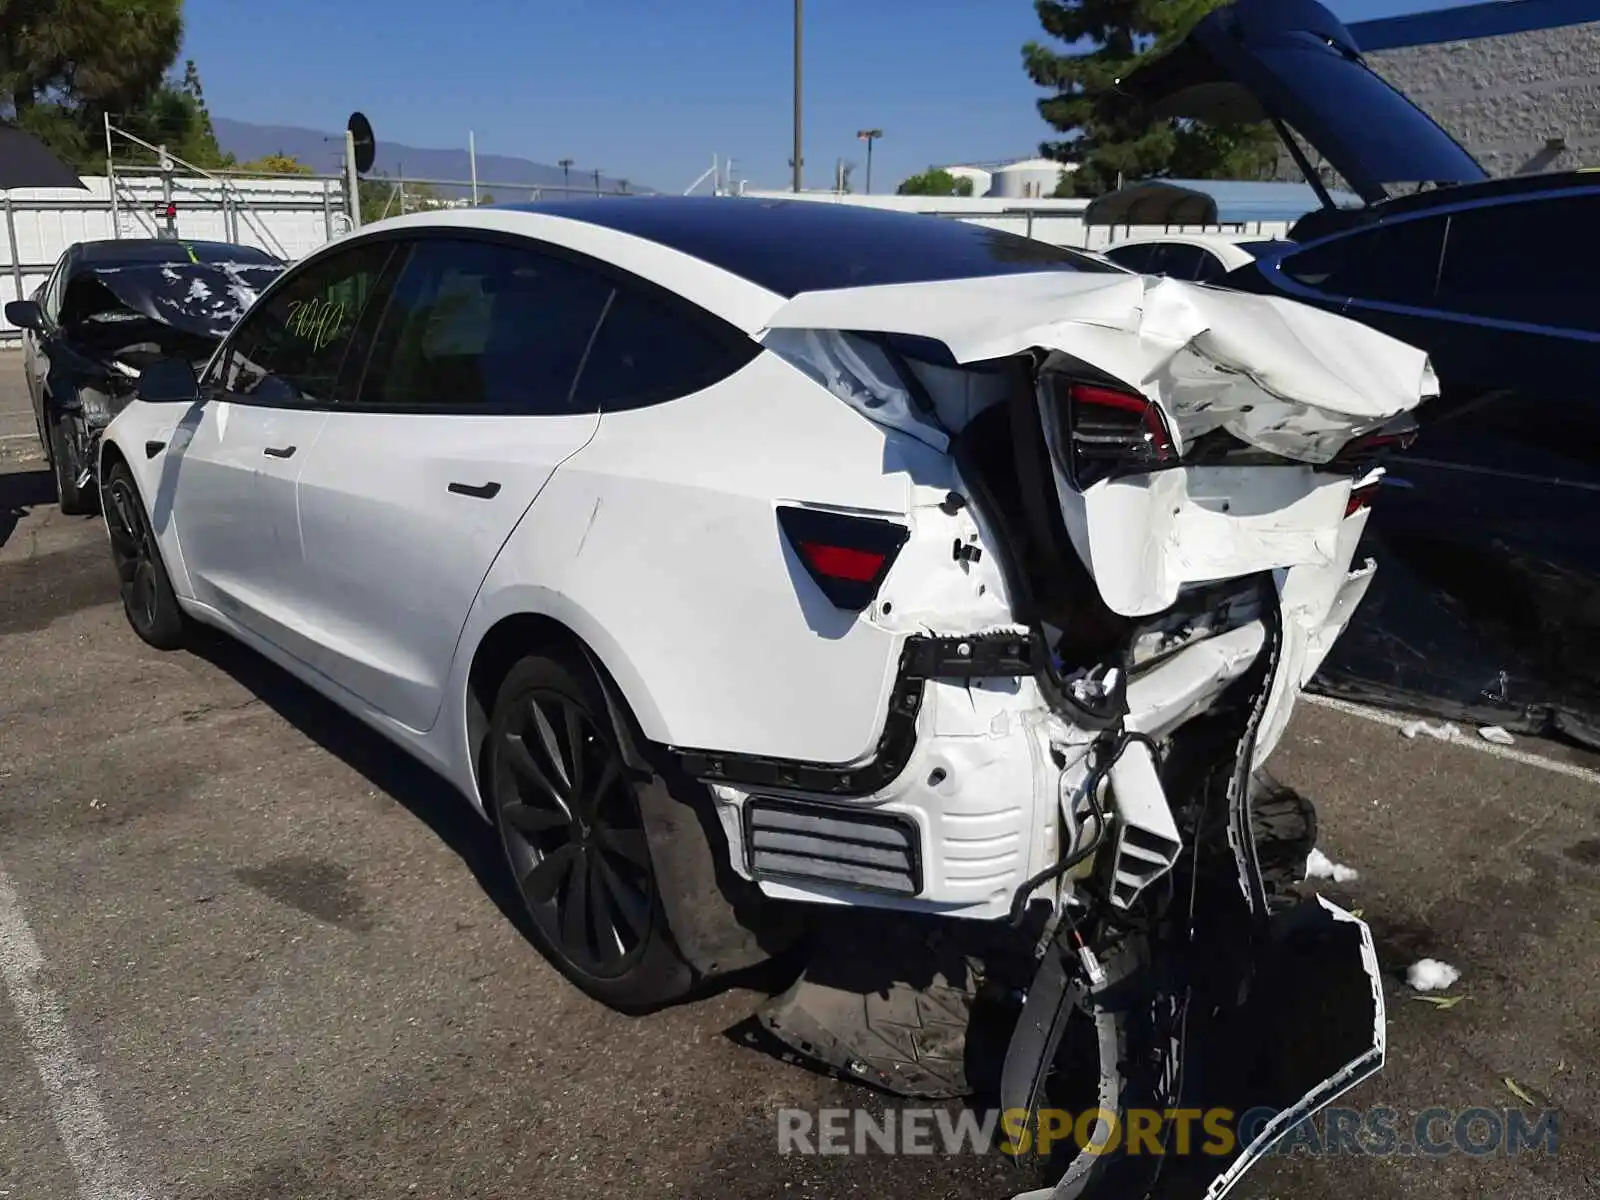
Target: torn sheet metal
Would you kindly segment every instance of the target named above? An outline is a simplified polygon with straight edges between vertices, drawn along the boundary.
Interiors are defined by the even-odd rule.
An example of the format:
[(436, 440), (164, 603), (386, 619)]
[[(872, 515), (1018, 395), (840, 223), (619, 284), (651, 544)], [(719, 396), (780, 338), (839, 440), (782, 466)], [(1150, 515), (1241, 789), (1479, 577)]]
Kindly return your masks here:
[(1159, 403), (1182, 449), (1219, 427), (1259, 449), (1309, 463), (1327, 463), (1347, 441), (1438, 394), (1438, 383), (1425, 353), (1355, 321), (1275, 296), (1252, 295), (1134, 274), (1043, 273), (814, 292), (798, 295), (771, 317), (769, 329), (880, 332), (932, 338), (945, 344), (960, 364), (997, 359), (1036, 349), (1059, 351), (1125, 382)]
[(202, 263), (174, 263), (98, 268), (93, 273), (121, 302), (133, 310), (180, 331), (220, 341), (234, 327), (258, 295), (284, 270), (283, 264), (206, 262)]

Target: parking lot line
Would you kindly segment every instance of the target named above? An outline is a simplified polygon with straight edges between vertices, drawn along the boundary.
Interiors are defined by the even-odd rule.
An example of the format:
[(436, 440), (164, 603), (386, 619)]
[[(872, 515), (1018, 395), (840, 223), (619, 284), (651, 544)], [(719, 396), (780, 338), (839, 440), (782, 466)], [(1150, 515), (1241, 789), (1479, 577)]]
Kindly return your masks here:
[[(1443, 741), (1495, 757), (1559, 774), (1600, 784), (1600, 771), (1560, 760), (1489, 742), (1480, 738), (1459, 732)], [(1399, 730), (1418, 718), (1331, 697), (1306, 693), (1302, 697), (1304, 702), (1343, 713)]]
[(23, 912), (12, 880), (0, 863), (0, 973), (29, 1046), (30, 1053), (48, 1097), (51, 1112), (66, 1154), (78, 1178), (80, 1200), (150, 1200), (149, 1194), (130, 1178), (103, 1110), (92, 1069), (78, 1057), (68, 1029), (64, 1004), (43, 979), (44, 959)]

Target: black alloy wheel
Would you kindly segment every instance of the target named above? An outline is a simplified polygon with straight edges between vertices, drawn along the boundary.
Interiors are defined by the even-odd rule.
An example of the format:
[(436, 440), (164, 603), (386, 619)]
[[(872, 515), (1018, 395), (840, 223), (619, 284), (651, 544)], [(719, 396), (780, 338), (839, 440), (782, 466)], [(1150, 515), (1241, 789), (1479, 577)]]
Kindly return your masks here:
[(131, 474), (120, 462), (111, 472), (103, 493), (109, 538), (125, 613), (131, 626), (142, 640), (159, 649), (175, 649), (183, 640), (184, 620)]
[(661, 908), (639, 806), (612, 731), (565, 687), (531, 686), (515, 697), (506, 711), (497, 710), (492, 732), (493, 794), (502, 840), (525, 906), (544, 938), (582, 982), (620, 979), (632, 972), (646, 955), (661, 919)]

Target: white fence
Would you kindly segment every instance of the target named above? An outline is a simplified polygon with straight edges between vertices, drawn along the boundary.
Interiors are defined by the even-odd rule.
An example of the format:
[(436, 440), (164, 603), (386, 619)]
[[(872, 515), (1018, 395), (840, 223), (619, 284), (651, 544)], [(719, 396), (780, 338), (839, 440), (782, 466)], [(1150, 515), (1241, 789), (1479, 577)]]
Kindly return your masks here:
[[(71, 189), (16, 189), (4, 194), (5, 236), (0, 241), (5, 257), (0, 260), (0, 301), (28, 297), (42, 283), (60, 254), (75, 241), (155, 237), (169, 232), (168, 203), (173, 213), (170, 227), (180, 238), (233, 242), (255, 246), (295, 260), (349, 228), (342, 188), (337, 181), (326, 179), (230, 179), (225, 181), (194, 177), (133, 176), (119, 170), (115, 197), (108, 177), (84, 177), (88, 192)], [(0, 316), (0, 338), (15, 342), (18, 332)]]
[(1116, 226), (1087, 226), (1081, 217), (1090, 202), (1085, 199), (1040, 199), (1019, 203), (1016, 199), (844, 194), (833, 192), (790, 192), (747, 189), (742, 193), (745, 197), (771, 199), (798, 199), (811, 202), (838, 203), (920, 213), (967, 221), (1071, 248), (1098, 250), (1137, 233), (1143, 235), (1158, 233), (1237, 233), (1265, 239), (1286, 237), (1291, 221), (1257, 221), (1216, 225)]
[[(134, 176), (119, 170), (115, 197), (108, 177), (85, 177), (88, 192), (65, 189), (17, 189), (4, 195), (6, 235), (0, 242), (8, 256), (0, 264), (0, 301), (29, 297), (47, 276), (58, 256), (74, 242), (119, 237), (154, 237), (169, 232), (168, 203), (172, 205), (171, 229), (181, 238), (247, 243), (293, 261), (349, 229), (342, 184), (329, 178), (271, 179)], [(1086, 200), (1037, 200), (1021, 205), (1007, 199), (801, 193), (799, 199), (917, 212), (966, 221), (1068, 247), (1100, 249), (1134, 233), (1232, 231), (1266, 239), (1287, 236), (1288, 222), (1255, 222), (1214, 226), (1086, 226), (1082, 219)], [(0, 316), (0, 346), (17, 344), (18, 332)], [(745, 192), (751, 198), (796, 198), (792, 192)]]

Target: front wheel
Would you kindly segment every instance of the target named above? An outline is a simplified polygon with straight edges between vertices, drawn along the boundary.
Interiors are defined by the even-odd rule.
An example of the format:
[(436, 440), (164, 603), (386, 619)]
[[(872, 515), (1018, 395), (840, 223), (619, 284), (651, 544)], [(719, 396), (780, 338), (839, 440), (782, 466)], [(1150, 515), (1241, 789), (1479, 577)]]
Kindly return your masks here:
[(696, 978), (672, 937), (636, 789), (642, 785), (625, 764), (600, 688), (587, 669), (553, 658), (530, 654), (512, 667), (498, 693), (491, 718), (486, 766), (487, 795), (520, 899), (542, 950), (567, 977), (592, 997), (624, 1012), (646, 1011), (685, 998)]
[(174, 592), (141, 499), (128, 466), (120, 462), (111, 468), (104, 490), (108, 530), (125, 613), (135, 633), (148, 644), (160, 650), (176, 649), (185, 642), (186, 620)]
[(49, 456), (57, 484), (60, 509), (64, 515), (74, 516), (92, 514), (95, 510), (93, 485), (79, 488), (78, 480), (82, 473), (65, 426), (69, 418), (64, 416), (52, 420), (47, 418)]

